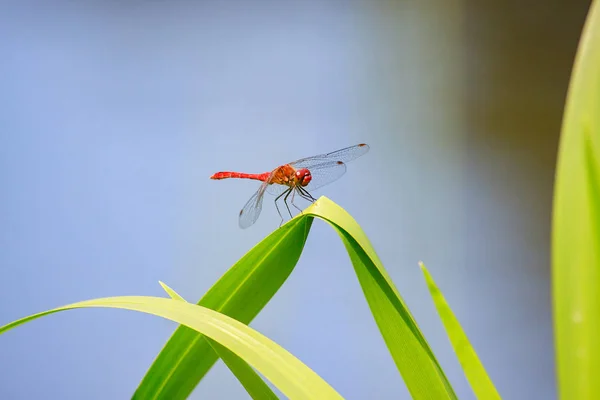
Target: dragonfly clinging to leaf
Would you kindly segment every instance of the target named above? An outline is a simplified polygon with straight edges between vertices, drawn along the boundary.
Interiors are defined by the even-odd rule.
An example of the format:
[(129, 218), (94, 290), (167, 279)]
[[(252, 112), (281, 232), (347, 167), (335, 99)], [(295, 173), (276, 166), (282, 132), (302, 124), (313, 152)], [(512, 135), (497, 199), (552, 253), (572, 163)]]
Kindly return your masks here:
[(261, 213), (264, 194), (267, 192), (276, 196), (275, 204), (283, 223), (283, 217), (277, 204), (278, 200), (282, 198), (288, 212), (292, 216), (288, 203), (288, 199), (291, 195), (290, 203), (301, 211), (294, 203), (294, 195), (298, 196), (312, 202), (316, 201), (310, 192), (335, 181), (345, 174), (347, 163), (363, 155), (368, 152), (369, 146), (363, 143), (328, 153), (300, 159), (290, 163), (282, 165), (269, 172), (255, 174), (236, 172), (218, 172), (212, 175), (211, 179), (223, 179), (234, 178), (258, 180), (264, 182), (247, 202), (239, 214), (239, 224), (242, 229), (247, 228), (255, 223)]

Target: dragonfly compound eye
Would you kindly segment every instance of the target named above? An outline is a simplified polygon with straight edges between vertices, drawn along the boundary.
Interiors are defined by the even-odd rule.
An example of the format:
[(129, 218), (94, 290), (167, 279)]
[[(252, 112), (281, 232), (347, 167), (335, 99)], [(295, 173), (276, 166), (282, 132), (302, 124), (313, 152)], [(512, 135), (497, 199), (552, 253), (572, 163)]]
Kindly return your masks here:
[(304, 168), (297, 171), (296, 172), (296, 176), (301, 186), (307, 186), (312, 179), (311, 173), (308, 169)]

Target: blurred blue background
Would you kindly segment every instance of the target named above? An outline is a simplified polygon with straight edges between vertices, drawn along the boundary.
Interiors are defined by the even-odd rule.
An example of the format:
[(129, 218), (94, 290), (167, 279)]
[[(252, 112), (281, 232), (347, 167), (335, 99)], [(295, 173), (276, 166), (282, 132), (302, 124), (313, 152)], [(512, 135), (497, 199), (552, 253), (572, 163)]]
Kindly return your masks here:
[[(293, 160), (366, 141), (372, 151), (350, 164), (344, 178), (312, 194), (327, 196), (348, 210), (363, 227), (420, 325), (461, 399), (474, 398), (446, 337), (417, 266), (419, 259), (426, 263), (456, 313), (502, 396), (509, 399), (555, 398), (549, 267), (549, 234), (555, 154), (570, 70), (589, 2), (522, 2), (280, 1), (24, 2), (0, 5), (0, 266), (2, 273), (0, 324), (49, 308), (84, 299), (118, 295), (164, 295), (157, 281), (163, 280), (190, 301), (196, 301), (239, 257), (280, 224), (277, 212), (268, 198), (259, 221), (247, 231), (237, 228), (237, 213), (259, 184), (251, 181), (212, 181), (207, 178), (218, 170), (263, 172)], [(369, 312), (342, 243), (330, 227), (316, 220), (297, 269), (251, 326), (290, 350), (349, 399), (410, 398)], [(133, 312), (110, 310), (78, 310), (38, 320), (0, 336), (0, 399), (113, 399), (130, 397), (176, 324)], [(193, 393), (192, 398), (243, 399), (249, 396), (220, 361)]]

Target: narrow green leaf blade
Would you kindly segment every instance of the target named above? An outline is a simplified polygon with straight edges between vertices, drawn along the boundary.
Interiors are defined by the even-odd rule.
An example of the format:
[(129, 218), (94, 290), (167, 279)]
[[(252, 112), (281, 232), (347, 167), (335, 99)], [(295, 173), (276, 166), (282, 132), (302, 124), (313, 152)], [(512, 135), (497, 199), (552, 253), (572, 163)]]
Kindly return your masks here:
[[(211, 339), (207, 340), (216, 353), (224, 362), (244, 387), (253, 399), (266, 399), (277, 400), (278, 398), (266, 383), (262, 379), (245, 361), (223, 346)], [(184, 301), (185, 299), (164, 283), (159, 281), (160, 284), (170, 297), (175, 300)]]
[(174, 290), (167, 285), (161, 281), (159, 281), (159, 283), (163, 289), (172, 299), (181, 301), (188, 302)]
[(248, 363), (226, 348), (213, 340), (209, 340), (209, 342), (217, 354), (223, 361), (244, 387), (250, 396), (256, 400), (278, 400), (277, 396)]
[(443, 323), (454, 350), (466, 376), (477, 398), (482, 399), (501, 399), (494, 385), (477, 355), (460, 324), (429, 272), (423, 263), (419, 262), (421, 268), (436, 308)]
[(326, 197), (322, 197), (305, 210), (304, 214), (320, 218), (332, 225), (341, 238), (348, 252), (364, 294), (380, 331), (394, 361), (412, 397), (416, 399), (455, 399), (456, 396), (448, 380), (411, 314), (386, 271), (365, 234), (353, 218), (344, 210)]
[[(292, 272), (301, 254), (312, 222), (312, 218), (296, 218), (275, 231), (255, 246), (224, 274), (203, 297), (198, 304), (229, 316), (248, 325), (273, 296)], [(174, 400), (187, 398), (196, 386), (219, 358), (204, 336), (185, 326), (177, 328), (145, 375), (134, 394), (132, 399), (163, 399)]]
[(0, 327), (0, 334), (34, 319), (57, 312), (79, 308), (115, 308), (142, 312), (166, 318), (199, 332), (223, 346), (254, 367), (284, 393), (287, 397), (302, 399), (343, 399), (339, 394), (312, 370), (280, 346), (255, 330), (227, 316), (207, 308), (178, 300), (140, 296), (122, 296), (82, 301), (29, 316)]
[(552, 237), (552, 265), (554, 321), (558, 385), (560, 399), (600, 399), (600, 380), (598, 376), (600, 369), (600, 3), (592, 1), (581, 38), (574, 65), (564, 112), (558, 158), (554, 197)]

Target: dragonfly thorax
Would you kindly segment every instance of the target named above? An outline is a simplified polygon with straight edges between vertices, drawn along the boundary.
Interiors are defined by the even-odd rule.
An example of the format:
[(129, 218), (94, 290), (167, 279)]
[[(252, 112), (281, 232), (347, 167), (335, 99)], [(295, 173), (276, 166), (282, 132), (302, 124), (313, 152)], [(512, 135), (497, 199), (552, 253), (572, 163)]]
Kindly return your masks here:
[(307, 186), (310, 182), (312, 178), (311, 174), (309, 170), (305, 168), (302, 168), (295, 171), (295, 177), (299, 185), (303, 186), (303, 187)]

